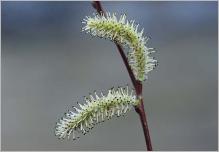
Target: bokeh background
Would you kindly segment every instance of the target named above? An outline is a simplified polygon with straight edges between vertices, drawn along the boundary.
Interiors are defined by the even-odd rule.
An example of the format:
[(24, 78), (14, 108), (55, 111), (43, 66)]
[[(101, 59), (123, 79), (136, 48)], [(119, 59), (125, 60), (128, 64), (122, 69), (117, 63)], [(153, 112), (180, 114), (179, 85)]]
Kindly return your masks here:
[[(96, 126), (90, 133), (76, 141), (59, 141), (54, 134), (55, 123), (72, 105), (76, 105), (76, 101), (83, 102), (83, 97), (96, 90), (106, 91), (113, 86), (122, 86), (131, 83), (124, 65), (115, 46), (112, 42), (97, 38), (81, 32), (82, 20), (86, 15), (90, 15), (95, 11), (92, 7), (90, 2), (38, 2), (2, 2), (2, 61), (2, 97), (1, 112), (2, 124), (1, 128), (2, 142), (2, 150), (136, 150), (145, 150), (144, 138), (138, 116), (133, 109), (125, 118), (116, 118)], [(144, 82), (144, 99), (154, 150), (217, 150), (218, 139), (217, 124), (217, 83), (217, 34), (217, 2), (109, 2), (102, 3), (107, 11), (127, 14), (129, 19), (135, 19), (145, 31), (146, 35), (152, 38), (147, 45), (155, 47), (157, 51), (154, 55), (160, 63), (158, 67), (150, 73), (148, 81)]]

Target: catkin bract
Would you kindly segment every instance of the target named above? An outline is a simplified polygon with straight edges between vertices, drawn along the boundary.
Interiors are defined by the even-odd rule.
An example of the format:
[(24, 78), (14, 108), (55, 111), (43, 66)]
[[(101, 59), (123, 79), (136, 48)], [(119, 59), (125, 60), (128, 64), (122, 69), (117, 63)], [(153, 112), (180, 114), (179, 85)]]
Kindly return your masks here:
[(90, 94), (89, 98), (85, 97), (85, 105), (79, 104), (79, 108), (74, 107), (75, 111), (76, 112), (70, 111), (64, 115), (66, 116), (59, 120), (59, 121), (56, 125), (55, 134), (60, 138), (64, 138), (67, 136), (69, 140), (71, 134), (73, 139), (75, 139), (78, 137), (79, 133), (83, 133), (84, 134), (90, 130), (97, 123), (111, 118), (116, 115), (116, 116), (120, 116), (123, 115), (134, 106), (138, 104), (140, 102), (139, 101), (134, 94), (133, 96), (133, 92), (132, 90), (129, 94), (129, 90), (127, 86), (126, 88), (119, 88), (115, 89), (113, 88), (109, 90), (107, 95), (103, 95), (102, 91), (100, 96), (99, 97), (95, 91), (94, 96)]
[(129, 64), (134, 74), (136, 79), (140, 81), (144, 81), (147, 77), (148, 72), (149, 72), (154, 69), (154, 68), (157, 64), (157, 62), (153, 57), (149, 56), (155, 50), (152, 48), (148, 48), (146, 45), (149, 38), (143, 36), (144, 29), (142, 29), (139, 33), (138, 30), (138, 25), (137, 23), (136, 25), (134, 20), (130, 21), (126, 20), (126, 15), (121, 15), (119, 19), (116, 17), (115, 13), (111, 14), (106, 12), (106, 16), (97, 14), (92, 17), (88, 17), (88, 16), (84, 19), (82, 23), (86, 24), (85, 25), (82, 29), (82, 30), (92, 34), (93, 36), (97, 36), (102, 38), (106, 38), (111, 40), (120, 44), (124, 47), (128, 47), (129, 48), (128, 57)]

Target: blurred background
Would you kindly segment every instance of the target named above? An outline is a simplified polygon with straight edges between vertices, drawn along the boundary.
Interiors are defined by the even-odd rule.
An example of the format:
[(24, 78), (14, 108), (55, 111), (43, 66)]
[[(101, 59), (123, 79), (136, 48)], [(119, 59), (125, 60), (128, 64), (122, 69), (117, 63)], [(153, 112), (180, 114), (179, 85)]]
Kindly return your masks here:
[[(113, 86), (123, 86), (127, 84), (132, 85), (125, 67), (114, 44), (107, 40), (96, 38), (81, 32), (82, 25), (81, 21), (86, 16), (95, 12), (90, 2), (2, 2), (2, 41), (1, 56), (2, 73), (1, 124), (2, 150), (123, 150), (145, 150), (145, 142), (140, 122), (137, 114), (132, 110), (123, 118), (116, 118), (96, 126), (91, 132), (76, 141), (60, 141), (54, 134), (55, 123), (78, 101), (83, 103), (83, 97), (96, 90), (106, 91)], [(149, 78), (144, 84), (144, 100), (154, 150), (217, 150), (218, 138), (217, 123), (217, 94), (218, 90), (217, 69), (218, 32), (217, 25), (217, 2), (130, 2), (109, 2), (102, 2), (104, 8), (109, 12), (126, 13), (129, 19), (135, 19), (145, 31), (145, 35), (150, 36), (149, 47), (155, 47), (157, 51), (154, 55), (159, 62), (159, 66), (149, 74)]]

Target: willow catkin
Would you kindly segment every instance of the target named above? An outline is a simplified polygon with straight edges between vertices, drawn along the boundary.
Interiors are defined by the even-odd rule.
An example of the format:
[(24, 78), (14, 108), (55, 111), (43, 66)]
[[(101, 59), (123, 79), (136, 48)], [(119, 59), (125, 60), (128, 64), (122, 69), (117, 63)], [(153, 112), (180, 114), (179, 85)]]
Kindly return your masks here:
[(135, 20), (129, 21), (126, 19), (126, 15), (121, 15), (119, 19), (116, 17), (115, 13), (111, 14), (106, 12), (106, 16), (97, 14), (92, 17), (88, 17), (88, 16), (84, 19), (82, 23), (86, 24), (85, 25), (82, 29), (82, 31), (86, 31), (87, 33), (91, 33), (91, 35), (109, 39), (120, 44), (124, 47), (128, 47), (129, 48), (128, 57), (129, 64), (134, 74), (136, 79), (140, 81), (144, 81), (147, 77), (148, 72), (149, 72), (154, 69), (157, 64), (157, 62), (154, 58), (149, 55), (154, 52), (155, 52), (153, 48), (150, 48), (146, 46), (147, 42), (149, 38), (143, 36), (144, 29), (142, 29), (139, 33), (138, 30), (139, 25), (135, 24)]
[(120, 116), (123, 115), (134, 106), (138, 104), (140, 102), (139, 101), (134, 94), (133, 96), (133, 91), (129, 92), (128, 86), (125, 88), (119, 88), (115, 89), (113, 88), (109, 90), (107, 95), (103, 95), (102, 91), (100, 97), (95, 91), (94, 96), (90, 94), (89, 98), (85, 97), (85, 105), (79, 104), (79, 108), (75, 107), (74, 106), (75, 112), (71, 111), (65, 114), (65, 116), (61, 119), (59, 121), (56, 125), (55, 134), (60, 138), (64, 139), (67, 135), (68, 139), (69, 139), (72, 134), (72, 139), (76, 139), (77, 138), (76, 133), (82, 133), (84, 134), (90, 130), (97, 123), (111, 118), (116, 115), (116, 116)]

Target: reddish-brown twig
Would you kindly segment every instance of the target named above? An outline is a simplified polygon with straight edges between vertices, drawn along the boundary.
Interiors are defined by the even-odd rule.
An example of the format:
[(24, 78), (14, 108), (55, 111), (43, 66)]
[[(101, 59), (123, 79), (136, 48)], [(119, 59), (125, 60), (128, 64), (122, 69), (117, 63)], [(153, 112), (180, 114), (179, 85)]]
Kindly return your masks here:
[[(143, 100), (142, 95), (142, 83), (140, 81), (136, 80), (130, 66), (129, 65), (127, 58), (122, 48), (119, 44), (115, 43), (120, 54), (127, 69), (128, 73), (130, 77), (136, 92), (136, 94), (140, 101), (140, 103), (139, 105), (135, 107), (136, 112), (139, 114), (140, 118), (144, 133), (146, 144), (147, 150), (149, 151), (153, 151), (152, 146), (149, 131), (147, 122), (146, 115), (144, 108)], [(92, 5), (96, 10), (99, 14), (107, 15), (105, 13), (105, 12), (102, 7), (100, 1), (94, 1), (93, 0)]]

